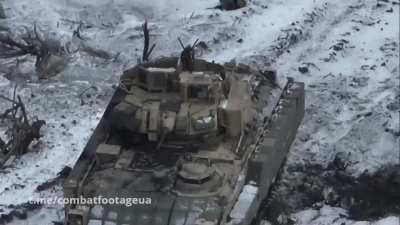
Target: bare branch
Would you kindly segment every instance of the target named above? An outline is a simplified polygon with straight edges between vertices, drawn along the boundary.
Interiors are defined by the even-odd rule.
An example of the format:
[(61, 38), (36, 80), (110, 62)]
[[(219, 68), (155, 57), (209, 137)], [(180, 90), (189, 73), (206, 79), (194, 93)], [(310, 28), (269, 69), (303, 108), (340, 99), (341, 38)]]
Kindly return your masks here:
[(200, 39), (196, 39), (196, 40), (192, 46), (192, 48), (195, 48), (199, 40)]
[(25, 122), (28, 122), (28, 120), (25, 107), (22, 101), (20, 96), (19, 95), (17, 96), (19, 105), (21, 107), (21, 111)]
[(47, 45), (45, 43), (41, 38), (37, 31), (37, 26), (35, 22), (34, 24), (34, 30), (33, 28), (36, 40), (38, 40), (41, 44), (43, 46)]
[(150, 56), (156, 45), (157, 44), (153, 44), (149, 50), (150, 41), (150, 37), (149, 32), (147, 20), (146, 19), (142, 27), (143, 28), (144, 38), (144, 45), (142, 57), (142, 61), (144, 62), (148, 61)]
[(143, 25), (144, 41), (144, 46), (143, 50), (142, 59), (143, 62), (148, 60), (148, 56), (149, 42), (149, 33), (147, 20), (146, 19)]
[(23, 34), (20, 40), (13, 39), (10, 33), (6, 34), (0, 33), (0, 58), (8, 58), (17, 57), (21, 56), (28, 55), (36, 56), (36, 61), (35, 66), (37, 71), (40, 78), (47, 78), (55, 75), (62, 71), (65, 66), (67, 61), (66, 56), (67, 53), (65, 49), (62, 45), (60, 41), (52, 39), (47, 38), (43, 39), (39, 32), (36, 22), (33, 26), (33, 31), (29, 31), (27, 27), (23, 27), (25, 30), (25, 34)]
[(156, 45), (157, 44), (153, 44), (148, 53), (146, 57), (147, 61), (148, 60), (150, 56)]
[[(11, 100), (12, 104), (13, 103), (11, 108), (6, 110), (3, 114), (0, 114), (0, 118), (4, 119), (8, 119), (12, 124), (6, 132), (10, 136), (9, 140), (4, 141), (0, 138), (0, 167), (13, 155), (18, 155), (23, 154), (27, 151), (29, 146), (33, 140), (40, 138), (40, 130), (43, 125), (46, 124), (44, 120), (35, 120), (31, 125), (28, 119), (26, 109), (24, 104), (20, 96), (15, 93), (16, 87), (14, 90), (14, 100), (12, 100), (7, 97), (1, 96), (8, 101)], [(15, 101), (15, 96), (17, 96), (18, 101)], [(12, 114), (11, 118), (9, 114)]]
[(17, 104), (19, 103), (7, 97), (6, 96), (0, 95), (0, 98), (8, 101), (14, 103), (12, 104)]
[(113, 58), (113, 56), (108, 52), (104, 50), (95, 48), (90, 46), (85, 43), (81, 43), (81, 48), (80, 46), (79, 50), (84, 52), (91, 56), (108, 60)]
[(85, 100), (84, 102), (83, 96), (85, 93), (91, 89), (95, 90), (99, 89), (95, 86), (91, 86), (87, 88), (82, 91), (79, 95), (80, 101), (81, 99), (81, 105), (85, 105)]
[(27, 44), (25, 45), (16, 41), (15, 41), (8, 35), (1, 35), (0, 33), (0, 48), (1, 48), (6, 51), (4, 51), (0, 52), (0, 57), (5, 58), (15, 57), (13, 55), (20, 56), (28, 54), (35, 54), (34, 49), (32, 45), (31, 44)]
[(80, 21), (78, 26), (76, 30), (74, 31), (73, 32), (73, 36), (74, 36), (81, 40), (85, 40), (81, 35), (80, 31), (81, 31), (83, 24), (83, 23), (84, 22)]
[(184, 48), (185, 50), (185, 47), (183, 43), (179, 37), (177, 38), (183, 50)]

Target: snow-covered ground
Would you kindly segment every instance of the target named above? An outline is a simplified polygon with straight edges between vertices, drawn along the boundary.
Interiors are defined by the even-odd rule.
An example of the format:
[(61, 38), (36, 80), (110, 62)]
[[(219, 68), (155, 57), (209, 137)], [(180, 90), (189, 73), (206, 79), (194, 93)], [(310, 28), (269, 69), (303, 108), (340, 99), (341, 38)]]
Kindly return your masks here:
[[(316, 26), (317, 31), (305, 43), (292, 48), (290, 52), (279, 58), (278, 67), (282, 73), (303, 81), (307, 84), (307, 111), (301, 135), (306, 137), (299, 139), (292, 156), (295, 161), (321, 162), (331, 161), (337, 152), (343, 152), (348, 153), (352, 164), (351, 169), (356, 175), (366, 170), (372, 171), (385, 164), (399, 164), (399, 136), (387, 131), (399, 131), (399, 111), (389, 106), (398, 104), (399, 82), (399, 52), (398, 48), (399, 26), (398, 7), (394, 7), (394, 13), (385, 12), (388, 8), (375, 8), (375, 1), (360, 1), (352, 6), (357, 8), (336, 9), (336, 14)], [(301, 74), (297, 71), (298, 67), (312, 62), (309, 73)], [(330, 58), (332, 53), (336, 54)]]
[[(198, 50), (201, 57), (219, 62), (234, 60), (260, 68), (274, 66), (281, 76), (289, 76), (306, 83), (306, 115), (286, 165), (315, 163), (326, 166), (339, 151), (347, 154), (351, 163), (347, 170), (356, 177), (365, 170), (373, 171), (384, 165), (399, 164), (399, 23), (399, 0), (379, 1), (379, 8), (376, 0), (321, 1), (315, 0), (252, 0), (246, 8), (233, 11), (222, 11), (212, 8), (218, 4), (218, 0), (200, 0), (196, 1), (174, 0), (167, 1), (151, 0), (89, 0), (85, 1), (69, 0), (4, 0), (4, 6), (8, 19), (0, 22), (14, 29), (37, 23), (42, 33), (67, 43), (71, 41), (72, 34), (81, 20), (84, 25), (82, 34), (92, 45), (120, 56), (115, 60), (107, 61), (78, 53), (71, 56), (68, 68), (61, 74), (46, 81), (37, 81), (33, 65), (34, 59), (30, 57), (23, 58), (20, 68), (15, 69), (15, 62), (8, 60), (0, 60), (0, 94), (11, 96), (14, 84), (1, 76), (10, 73), (26, 81), (17, 88), (28, 108), (29, 116), (46, 120), (41, 141), (31, 152), (18, 159), (13, 166), (0, 173), (0, 214), (9, 212), (9, 204), (17, 205), (25, 203), (28, 199), (43, 196), (60, 196), (60, 189), (37, 193), (37, 186), (55, 177), (63, 168), (74, 164), (103, 111), (123, 70), (135, 65), (142, 52), (141, 24), (146, 18), (149, 22), (152, 42), (157, 44), (153, 57), (176, 54), (181, 50), (176, 37), (180, 37), (186, 43), (193, 43), (197, 38), (206, 43), (208, 49)], [(320, 209), (304, 209), (292, 215), (299, 225), (336, 224), (378, 225), (399, 224), (399, 217), (391, 216), (375, 222), (355, 222), (342, 217), (347, 213), (343, 209), (324, 206)], [(10, 224), (49, 224), (53, 221), (62, 219), (61, 207), (46, 207), (29, 215), (27, 220), (15, 221)], [(298, 67), (306, 67), (308, 71), (302, 74)], [(7, 107), (7, 103), (0, 101), (0, 108)]]
[(334, 208), (327, 206), (325, 206), (319, 210), (304, 210), (297, 213), (293, 216), (298, 220), (296, 224), (303, 225), (340, 225), (344, 224), (349, 225), (395, 225), (399, 224), (399, 218), (396, 216), (389, 216), (380, 220), (371, 222), (367, 221), (350, 221), (342, 215), (346, 215), (346, 211), (342, 209), (338, 208)]

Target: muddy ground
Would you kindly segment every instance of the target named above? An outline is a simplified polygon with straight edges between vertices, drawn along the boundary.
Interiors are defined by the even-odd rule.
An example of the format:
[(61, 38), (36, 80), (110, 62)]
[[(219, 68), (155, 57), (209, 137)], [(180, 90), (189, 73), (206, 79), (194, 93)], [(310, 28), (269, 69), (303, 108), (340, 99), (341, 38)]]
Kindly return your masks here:
[[(359, 224), (353, 220), (373, 220), (393, 214), (398, 214), (398, 189), (399, 142), (399, 112), (400, 107), (399, 82), (399, 0), (351, 0), (347, 1), (283, 0), (251, 0), (248, 7), (230, 12), (214, 9), (218, 1), (209, 0), (197, 1), (173, 0), (169, 1), (111, 0), (89, 0), (85, 1), (69, 0), (0, 0), (8, 19), (0, 20), (0, 27), (32, 27), (33, 21), (37, 22), (40, 33), (68, 43), (81, 20), (85, 25), (80, 34), (94, 46), (120, 57), (116, 60), (102, 60), (83, 53), (72, 54), (66, 70), (50, 80), (38, 80), (34, 67), (34, 56), (22, 57), (19, 64), (14, 60), (0, 60), (0, 93), (6, 96), (11, 95), (15, 82), (19, 82), (21, 95), (25, 101), (31, 116), (46, 120), (47, 124), (43, 131), (44, 136), (37, 149), (19, 158), (12, 167), (0, 173), (0, 215), (8, 215), (12, 204), (24, 206), (28, 198), (62, 196), (62, 191), (59, 185), (43, 191), (37, 191), (51, 182), (65, 166), (73, 166), (99, 119), (118, 82), (118, 77), (123, 70), (135, 65), (140, 56), (143, 43), (141, 29), (144, 18), (148, 19), (152, 38), (157, 45), (153, 57), (179, 54), (180, 47), (176, 38), (180, 37), (186, 43), (192, 43), (199, 38), (204, 48), (199, 53), (202, 58), (222, 63), (234, 59), (260, 69), (271, 65), (278, 70), (279, 77), (290, 76), (306, 84), (306, 114), (285, 167), (265, 211), (269, 211), (268, 219), (284, 221), (282, 214), (287, 214), (288, 218), (303, 210), (317, 212), (316, 220), (295, 223), (301, 225)], [(44, 206), (26, 214), (28, 219), (14, 219), (10, 224), (18, 225), (33, 224), (51, 225), (53, 221), (61, 221), (63, 217), (63, 207)], [(336, 211), (323, 214), (326, 205), (340, 207)], [(349, 218), (343, 222), (339, 217)]]
[(349, 163), (344, 156), (339, 154), (335, 158), (328, 166), (324, 167), (318, 164), (298, 165), (293, 164), (287, 167), (284, 172), (285, 180), (284, 182), (280, 176), (280, 181), (273, 189), (269, 198), (265, 204), (264, 217), (275, 224), (294, 224), (289, 215), (294, 212), (300, 209), (319, 209), (324, 205), (328, 205), (334, 207), (339, 207), (348, 210), (348, 214), (342, 216), (351, 220), (366, 221), (373, 221), (387, 216), (400, 214), (400, 165), (390, 166), (384, 167), (372, 173), (366, 171), (357, 178), (354, 177), (345, 170)]

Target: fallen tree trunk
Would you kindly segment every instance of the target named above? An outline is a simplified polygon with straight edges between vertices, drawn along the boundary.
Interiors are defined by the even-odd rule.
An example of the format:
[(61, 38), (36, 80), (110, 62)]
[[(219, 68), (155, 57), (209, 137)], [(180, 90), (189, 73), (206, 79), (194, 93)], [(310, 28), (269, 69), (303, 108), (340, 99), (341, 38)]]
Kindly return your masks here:
[(96, 49), (98, 48), (93, 47), (82, 41), (80, 44), (79, 51), (83, 52), (91, 56), (108, 60), (115, 58), (116, 57), (106, 51), (101, 49)]
[[(81, 31), (83, 27), (83, 23), (81, 22), (80, 21), (79, 25), (75, 31), (73, 31), (73, 38), (70, 44), (76, 48), (76, 50), (72, 51), (72, 52), (82, 52), (90, 56), (103, 59), (108, 60), (116, 59), (119, 55), (119, 52), (118, 54), (114, 54), (110, 53), (105, 50), (101, 49), (90, 44), (88, 39), (84, 38), (81, 33)], [(71, 52), (71, 51), (70, 49), (69, 52)]]

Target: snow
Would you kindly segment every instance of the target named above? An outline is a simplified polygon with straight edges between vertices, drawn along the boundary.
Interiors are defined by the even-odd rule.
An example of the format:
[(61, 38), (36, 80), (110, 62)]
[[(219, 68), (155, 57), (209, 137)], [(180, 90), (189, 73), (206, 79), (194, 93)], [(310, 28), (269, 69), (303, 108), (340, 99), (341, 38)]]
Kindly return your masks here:
[(100, 219), (100, 217), (101, 219), (104, 212), (104, 208), (102, 206), (98, 205), (94, 206), (91, 210), (91, 213), (93, 217), (98, 218)]
[(10, 85), (10, 81), (6, 79), (6, 78), (2, 76), (1, 78), (0, 76), (0, 87), (5, 87)]
[[(213, 51), (216, 53), (210, 55), (210, 59), (218, 61), (229, 61), (235, 58), (238, 60), (251, 56), (251, 55), (264, 54), (271, 44), (278, 36), (281, 32), (281, 29), (285, 28), (294, 21), (302, 17), (304, 13), (311, 11), (314, 8), (323, 6), (324, 1), (315, 2), (314, 0), (298, 1), (285, 1), (275, 0), (267, 3), (266, 6), (272, 5), (266, 9), (261, 7), (253, 10), (257, 11), (250, 17), (246, 17), (232, 21), (232, 18), (227, 18), (227, 23), (232, 23), (231, 28), (237, 31), (240, 35), (236, 40), (243, 39), (243, 43), (234, 43), (221, 49), (223, 51)], [(237, 16), (242, 16), (246, 9), (243, 9), (225, 14), (239, 17)], [(256, 1), (252, 4), (259, 5), (265, 5), (265, 3), (261, 1)]]
[[(306, 101), (308, 109), (302, 131), (312, 135), (308, 142), (296, 145), (293, 155), (293, 160), (310, 160), (318, 162), (331, 160), (336, 152), (342, 152), (351, 153), (351, 160), (354, 164), (351, 169), (356, 176), (366, 170), (375, 171), (381, 164), (399, 164), (399, 138), (384, 131), (384, 123), (390, 124), (394, 130), (399, 130), (398, 113), (389, 110), (385, 107), (389, 102), (393, 102), (398, 91), (399, 81), (395, 75), (399, 73), (398, 58), (398, 44), (391, 56), (381, 50), (382, 45), (398, 40), (399, 29), (398, 22), (398, 9), (393, 13), (383, 14), (373, 8), (373, 0), (361, 3), (362, 7), (357, 11), (340, 15), (341, 21), (335, 23), (335, 29), (327, 30), (316, 35), (307, 42), (295, 48), (291, 49), (291, 53), (281, 57), (278, 63), (282, 73), (292, 76), (308, 85), (308, 93)], [(335, 62), (325, 62), (320, 59), (328, 57), (327, 52), (332, 52), (331, 47), (341, 39), (345, 39), (349, 41), (342, 52), (338, 52)], [(310, 73), (306, 75), (300, 75), (296, 68), (303, 62), (317, 64), (317, 69), (312, 68)], [(373, 26), (360, 26), (353, 20), (373, 20), (377, 24)], [(332, 90), (350, 95), (349, 99), (342, 99), (332, 96)], [(367, 78), (368, 80), (365, 85), (351, 85), (351, 81), (360, 78)], [(363, 65), (377, 66), (376, 70), (362, 70)], [(330, 84), (321, 89), (312, 88), (311, 85), (318, 86), (324, 83)], [(371, 117), (356, 117), (366, 112), (373, 112)], [(327, 23), (322, 23), (320, 29), (326, 29)], [(354, 26), (358, 26), (359, 32), (354, 30)], [(351, 36), (343, 35), (347, 32), (351, 32)], [(290, 65), (286, 62), (298, 62)], [(305, 151), (311, 148), (310, 154)], [(328, 20), (332, 20), (338, 20), (334, 17)], [(385, 62), (385, 66), (380, 65)]]
[(310, 209), (301, 211), (295, 214), (294, 216), (297, 225), (318, 225), (323, 224), (336, 225), (340, 225), (344, 224), (349, 225), (400, 225), (400, 218), (395, 216), (390, 216), (373, 222), (365, 221), (350, 221), (344, 218), (347, 213), (343, 209), (330, 207), (329, 206), (325, 206), (319, 210), (314, 210)]
[[(239, 62), (248, 62), (262, 69), (272, 57), (280, 76), (289, 76), (306, 83), (306, 115), (287, 163), (315, 163), (326, 165), (339, 152), (350, 153), (351, 164), (348, 169), (356, 176), (366, 170), (373, 171), (384, 165), (399, 164), (399, 137), (389, 131), (399, 131), (399, 110), (389, 110), (389, 103), (395, 103), (399, 90), (399, 20), (399, 8), (390, 4), (385, 8), (376, 8), (376, 1), (370, 0), (329, 1), (315, 0), (272, 0), (266, 1), (252, 0), (246, 8), (228, 12), (211, 9), (218, 4), (217, 0), (186, 1), (182, 0), (161, 1), (155, 0), (88, 0), (83, 2), (75, 0), (5, 0), (4, 5), (9, 19), (5, 22), (14, 28), (22, 25), (31, 26), (36, 23), (44, 35), (61, 39), (65, 44), (72, 41), (71, 35), (81, 20), (90, 27), (82, 29), (82, 34), (92, 45), (121, 56), (116, 60), (109, 62), (78, 53), (71, 56), (69, 67), (61, 74), (47, 81), (38, 81), (34, 73), (33, 58), (27, 56), (19, 71), (29, 75), (29, 81), (19, 85), (18, 91), (24, 100), (31, 118), (45, 119), (47, 123), (43, 130), (44, 136), (38, 146), (17, 160), (13, 166), (0, 175), (0, 208), (8, 212), (7, 205), (24, 203), (27, 199), (43, 196), (58, 196), (63, 193), (59, 190), (43, 194), (36, 191), (37, 186), (57, 176), (64, 166), (72, 166), (75, 162), (100, 118), (122, 71), (135, 64), (141, 56), (142, 43), (141, 26), (144, 19), (148, 19), (151, 32), (151, 42), (157, 44), (153, 56), (177, 54), (181, 49), (176, 37), (181, 37), (185, 44), (192, 43), (198, 38), (206, 43), (211, 50), (200, 51), (201, 57), (219, 62), (225, 62), (234, 59)], [(351, 221), (342, 216), (348, 213), (343, 209), (324, 206), (320, 210), (309, 209), (294, 213), (298, 225), (331, 224), (374, 225), (399, 224), (398, 217), (390, 216), (374, 222)], [(27, 221), (15, 221), (11, 224), (49, 224), (55, 220), (62, 220), (62, 206), (47, 206), (30, 214)], [(271, 46), (278, 44), (288, 28), (297, 28), (303, 31), (297, 43), (288, 47), (283, 55), (278, 55)], [(14, 68), (15, 63), (3, 59), (0, 74), (0, 94), (11, 96), (14, 84), (1, 76)], [(308, 73), (302, 74), (297, 69), (305, 63), (313, 63)], [(343, 38), (349, 43), (343, 43), (343, 50), (335, 51), (331, 46), (340, 43)], [(306, 23), (312, 12), (319, 12), (312, 23)], [(92, 86), (97, 87), (88, 91), (91, 96), (79, 95)], [(0, 108), (7, 107), (6, 103), (0, 101)], [(393, 13), (384, 11), (393, 7)], [(334, 52), (336, 56), (327, 61)]]
[[(84, 115), (87, 119), (83, 121), (79, 120), (83, 113), (75, 113), (71, 111), (67, 111), (61, 110), (59, 104), (65, 105), (65, 102), (61, 102), (54, 105), (52, 109), (47, 108), (48, 118), (43, 118), (44, 113), (39, 109), (27, 109), (31, 112), (35, 112), (35, 114), (30, 116), (46, 119), (47, 126), (42, 130), (44, 136), (40, 145), (40, 150), (23, 155), (14, 166), (14, 168), (7, 169), (6, 174), (2, 174), (0, 186), (0, 205), (6, 205), (11, 204), (18, 205), (26, 202), (26, 199), (40, 195), (35, 191), (37, 186), (53, 178), (67, 165), (72, 166), (80, 155), (76, 154), (83, 148), (92, 129), (96, 124), (101, 115), (101, 111), (90, 115)], [(38, 99), (36, 103), (30, 103), (38, 106), (42, 100), (46, 101), (46, 99)], [(13, 187), (19, 185), (25, 186), (22, 190)], [(59, 118), (64, 112), (67, 119)], [(71, 120), (76, 120), (77, 124), (73, 125)]]
[(231, 224), (239, 224), (241, 220), (245, 218), (246, 214), (250, 208), (252, 204), (255, 199), (258, 192), (258, 187), (248, 184), (250, 185), (244, 185), (243, 189), (239, 196), (237, 201), (234, 206), (230, 214), (230, 217), (235, 221)]

